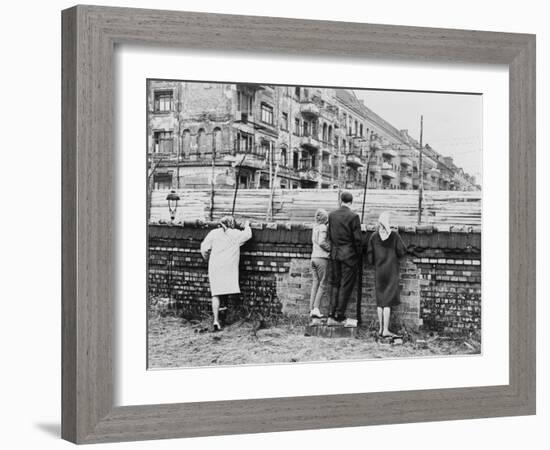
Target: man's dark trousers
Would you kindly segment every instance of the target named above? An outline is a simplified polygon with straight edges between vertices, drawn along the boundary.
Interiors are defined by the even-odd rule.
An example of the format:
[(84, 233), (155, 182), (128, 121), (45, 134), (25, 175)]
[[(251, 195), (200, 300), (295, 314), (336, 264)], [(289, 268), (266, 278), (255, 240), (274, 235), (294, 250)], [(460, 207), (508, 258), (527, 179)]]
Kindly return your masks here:
[(345, 318), (346, 308), (356, 280), (358, 261), (361, 254), (362, 242), (361, 226), (359, 216), (355, 213), (347, 206), (342, 206), (329, 214), (328, 223), (328, 237), (331, 243), (330, 264), (331, 272), (330, 276), (331, 284), (331, 299), (330, 316), (337, 320), (341, 320)]
[(358, 262), (356, 257), (343, 260), (330, 259), (331, 279), (331, 305), (330, 316), (337, 319), (341, 319), (345, 317), (347, 306), (357, 279), (357, 266)]

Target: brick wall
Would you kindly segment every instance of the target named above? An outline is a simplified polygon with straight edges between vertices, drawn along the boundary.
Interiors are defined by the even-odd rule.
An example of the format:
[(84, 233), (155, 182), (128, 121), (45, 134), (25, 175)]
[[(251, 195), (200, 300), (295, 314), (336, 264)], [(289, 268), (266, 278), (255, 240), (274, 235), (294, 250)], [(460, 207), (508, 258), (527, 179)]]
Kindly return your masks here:
[[(438, 231), (430, 227), (400, 229), (404, 242), (413, 252), (401, 261), (401, 305), (395, 308), (393, 316), (395, 322), (414, 329), (420, 327), (431, 330), (453, 332), (479, 330), (481, 314), (481, 237), (479, 232), (458, 228), (453, 231)], [(309, 293), (312, 285), (309, 267), (311, 230), (303, 225), (273, 224), (258, 225), (253, 228), (253, 238), (241, 249), (240, 280), (242, 295), (227, 299), (231, 311), (245, 314), (254, 311), (269, 320), (285, 315), (306, 315), (309, 311)], [(149, 225), (148, 291), (151, 298), (169, 298), (184, 316), (193, 317), (210, 314), (210, 296), (206, 265), (199, 252), (200, 243), (211, 226), (185, 222), (185, 226)], [(372, 267), (363, 267), (362, 274), (361, 312), (363, 322), (368, 324), (376, 320), (374, 292), (374, 273)], [(347, 310), (349, 317), (355, 317), (357, 293), (355, 290)], [(326, 311), (328, 300), (326, 298), (321, 310)], [(373, 230), (369, 230), (365, 234), (366, 240)]]

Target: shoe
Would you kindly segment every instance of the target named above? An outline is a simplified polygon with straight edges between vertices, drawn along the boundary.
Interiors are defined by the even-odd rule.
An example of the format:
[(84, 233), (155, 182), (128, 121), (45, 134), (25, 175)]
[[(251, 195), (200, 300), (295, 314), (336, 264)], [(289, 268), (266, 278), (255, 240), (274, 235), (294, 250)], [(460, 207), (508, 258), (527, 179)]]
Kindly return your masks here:
[(331, 317), (329, 317), (327, 321), (327, 326), (341, 326), (343, 323), (335, 318)]
[(214, 332), (221, 331), (221, 327), (219, 323), (215, 322), (213, 325), (213, 328), (212, 328)]
[(386, 338), (390, 338), (394, 339), (397, 338), (401, 338), (404, 336), (396, 334), (391, 332), (388, 333), (390, 334), (381, 334), (381, 337)]
[(347, 318), (344, 323), (344, 327), (349, 328), (356, 328), (358, 323), (359, 322), (355, 319), (353, 319)]
[(311, 318), (316, 318), (320, 319), (325, 317), (324, 316), (320, 311), (319, 308), (315, 308), (311, 310), (310, 315)]

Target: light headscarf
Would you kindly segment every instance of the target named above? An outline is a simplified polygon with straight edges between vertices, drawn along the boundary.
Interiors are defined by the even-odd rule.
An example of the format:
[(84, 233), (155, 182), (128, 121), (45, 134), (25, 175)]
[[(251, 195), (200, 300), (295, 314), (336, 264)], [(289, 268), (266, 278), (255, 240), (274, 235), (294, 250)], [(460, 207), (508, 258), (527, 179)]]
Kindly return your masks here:
[(391, 233), (390, 218), (390, 212), (386, 211), (380, 214), (378, 221), (378, 231), (380, 238), (384, 241), (389, 237)]

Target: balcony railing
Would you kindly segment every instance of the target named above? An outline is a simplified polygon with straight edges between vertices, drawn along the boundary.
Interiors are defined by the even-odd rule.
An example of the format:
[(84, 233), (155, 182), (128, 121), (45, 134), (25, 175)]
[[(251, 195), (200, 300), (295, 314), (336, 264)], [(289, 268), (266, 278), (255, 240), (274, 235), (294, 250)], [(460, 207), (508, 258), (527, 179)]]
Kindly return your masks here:
[(396, 172), (394, 171), (392, 166), (388, 164), (383, 164), (382, 166), (381, 173), (382, 177), (387, 178), (392, 178), (392, 179), (396, 177)]
[(320, 111), (319, 107), (317, 104), (310, 100), (302, 100), (300, 106), (300, 111), (304, 116), (308, 117), (312, 117), (316, 118), (319, 117)]
[(402, 166), (406, 167), (410, 167), (412, 166), (412, 162), (411, 158), (407, 157), (401, 157), (401, 159), (400, 161)]
[(369, 172), (374, 173), (379, 173), (381, 172), (381, 168), (380, 165), (376, 164), (370, 164), (369, 167)]
[(402, 173), (400, 180), (400, 181), (402, 184), (411, 185), (412, 183), (412, 177), (409, 175), (403, 175)]
[(382, 149), (382, 154), (387, 157), (394, 158), (397, 156), (397, 152), (389, 147), (387, 147)]
[(298, 171), (300, 179), (304, 180), (313, 181), (318, 181), (320, 175), (319, 172), (316, 168), (310, 168), (302, 166)]
[(237, 165), (241, 165), (244, 167), (258, 168), (262, 168), (266, 167), (266, 152), (259, 148), (247, 148), (243, 146), (241, 147), (237, 146), (234, 152), (234, 163)]
[(374, 139), (369, 142), (369, 146), (372, 151), (377, 151), (381, 149), (382, 147), (380, 140)]
[(316, 149), (320, 149), (320, 143), (316, 136), (310, 135), (305, 135), (301, 137), (300, 145)]
[(361, 158), (358, 155), (354, 153), (348, 153), (346, 156), (346, 163), (351, 166), (358, 167), (363, 165)]

